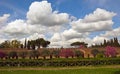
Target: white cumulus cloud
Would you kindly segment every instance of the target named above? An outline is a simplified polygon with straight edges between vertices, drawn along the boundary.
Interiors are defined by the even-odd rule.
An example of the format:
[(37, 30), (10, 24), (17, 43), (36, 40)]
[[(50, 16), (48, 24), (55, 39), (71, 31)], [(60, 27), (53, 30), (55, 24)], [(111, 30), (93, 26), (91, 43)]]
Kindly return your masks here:
[(0, 27), (4, 26), (10, 16), (10, 14), (5, 14), (2, 16), (0, 16)]
[(105, 31), (112, 30), (112, 26), (114, 23), (112, 20), (112, 19), (116, 14), (117, 13), (107, 11), (103, 9), (97, 8), (94, 12), (90, 14), (85, 16), (83, 19), (79, 19), (76, 21), (72, 21), (71, 24), (73, 29), (79, 32), (92, 32), (101, 31)]
[(30, 5), (29, 10), (27, 13), (27, 18), (29, 23), (34, 24), (39, 24), (37, 25), (41, 24), (45, 26), (52, 26), (65, 24), (69, 22), (69, 15), (66, 13), (58, 13), (57, 11), (53, 11), (51, 5), (51, 3), (49, 3), (46, 1), (43, 1), (39, 2), (34, 2)]

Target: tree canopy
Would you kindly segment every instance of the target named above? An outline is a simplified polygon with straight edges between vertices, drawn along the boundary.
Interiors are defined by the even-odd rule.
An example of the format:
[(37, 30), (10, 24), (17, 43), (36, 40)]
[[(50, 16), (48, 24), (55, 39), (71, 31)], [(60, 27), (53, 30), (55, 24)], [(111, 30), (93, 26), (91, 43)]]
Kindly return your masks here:
[(87, 47), (88, 44), (84, 42), (74, 42), (70, 45), (73, 46), (77, 46), (78, 47), (79, 46), (80, 48), (81, 45), (85, 47)]
[(42, 47), (46, 48), (50, 43), (50, 41), (48, 41), (42, 38), (37, 38), (39, 39), (28, 41), (27, 43), (27, 47), (29, 50), (31, 46), (32, 49), (35, 49), (36, 45), (38, 48)]

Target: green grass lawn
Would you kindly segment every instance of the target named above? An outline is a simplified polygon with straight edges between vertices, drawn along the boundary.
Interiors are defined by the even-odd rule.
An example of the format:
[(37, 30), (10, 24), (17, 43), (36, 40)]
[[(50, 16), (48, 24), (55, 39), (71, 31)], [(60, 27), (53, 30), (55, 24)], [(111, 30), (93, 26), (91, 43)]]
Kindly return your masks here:
[(29, 67), (27, 70), (22, 69), (24, 70), (19, 69), (21, 70), (17, 69), (17, 70), (12, 69), (8, 69), (0, 70), (0, 74), (120, 74), (120, 68), (113, 68), (109, 67), (111, 68), (106, 67), (108, 68), (101, 67), (103, 68), (99, 67), (88, 67), (84, 68), (86, 67), (82, 68), (78, 67), (79, 68), (74, 67), (76, 68), (67, 69), (66, 67), (65, 69), (57, 68), (59, 69), (53, 68), (53, 70), (49, 68), (49, 70), (47, 67), (45, 71), (45, 67), (43, 71), (43, 69), (40, 70), (36, 68), (33, 68), (33, 70), (30, 69), (29, 71)]

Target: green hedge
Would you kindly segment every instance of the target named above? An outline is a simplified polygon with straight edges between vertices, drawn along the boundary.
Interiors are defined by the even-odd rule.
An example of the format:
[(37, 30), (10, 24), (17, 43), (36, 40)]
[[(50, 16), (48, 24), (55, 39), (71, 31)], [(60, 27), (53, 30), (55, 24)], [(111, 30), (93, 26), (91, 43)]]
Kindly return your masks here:
[(21, 67), (22, 67), (26, 66), (24, 67), (28, 66), (29, 68), (29, 66), (44, 67), (48, 67), (46, 66), (50, 67), (48, 66), (59, 67), (74, 66), (90, 66), (105, 65), (119, 65), (120, 63), (120, 59), (118, 58), (115, 59), (115, 58), (106, 59), (108, 58), (104, 59), (85, 59), (79, 60), (81, 59), (77, 60), (79, 59), (75, 60), (1, 60), (0, 63), (0, 67), (18, 67), (16, 66)]

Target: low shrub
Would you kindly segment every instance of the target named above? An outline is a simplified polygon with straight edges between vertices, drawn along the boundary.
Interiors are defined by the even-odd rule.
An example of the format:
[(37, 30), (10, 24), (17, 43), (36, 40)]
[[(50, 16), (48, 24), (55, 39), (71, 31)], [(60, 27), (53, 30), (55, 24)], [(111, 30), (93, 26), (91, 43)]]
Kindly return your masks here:
[(104, 65), (119, 65), (120, 63), (120, 58), (102, 58), (100, 59), (81, 59), (77, 60), (79, 59), (73, 60), (36, 60), (38, 59), (32, 60), (4, 60), (0, 61), (0, 67), (14, 67), (19, 66), (23, 67), (26, 66), (24, 67), (29, 66), (31, 67), (32, 66), (38, 67), (36, 66), (40, 67), (44, 66), (43, 67), (45, 66), (46, 67), (52, 66), (53, 67), (60, 67), (75, 66), (89, 66), (93, 65), (91, 66)]

